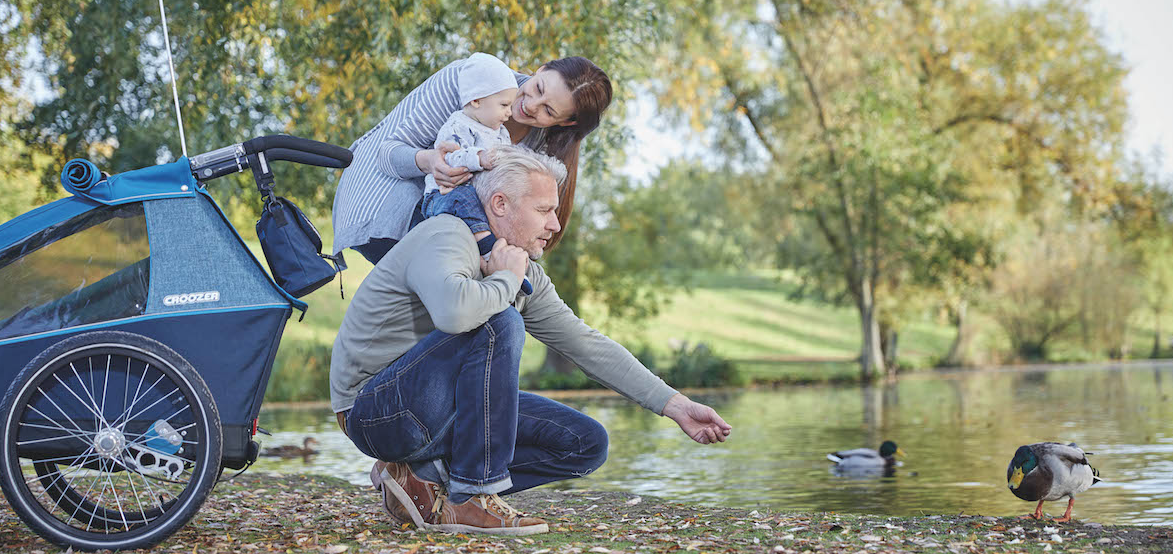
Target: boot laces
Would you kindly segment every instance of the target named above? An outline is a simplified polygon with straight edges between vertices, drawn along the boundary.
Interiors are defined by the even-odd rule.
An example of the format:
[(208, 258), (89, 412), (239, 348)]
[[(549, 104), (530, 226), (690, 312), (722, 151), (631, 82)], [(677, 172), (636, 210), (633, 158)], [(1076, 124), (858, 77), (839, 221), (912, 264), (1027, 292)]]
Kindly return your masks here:
[(432, 514), (437, 514), (442, 511), (444, 503), (447, 498), (447, 496), (441, 488), (435, 484), (430, 484), (436, 497), (432, 509)]
[(483, 509), (488, 510), (490, 501), (494, 506), (496, 511), (507, 517), (517, 517), (523, 514), (511, 506), (498, 495), (495, 493), (493, 494), (485, 494), (477, 495), (477, 499)]

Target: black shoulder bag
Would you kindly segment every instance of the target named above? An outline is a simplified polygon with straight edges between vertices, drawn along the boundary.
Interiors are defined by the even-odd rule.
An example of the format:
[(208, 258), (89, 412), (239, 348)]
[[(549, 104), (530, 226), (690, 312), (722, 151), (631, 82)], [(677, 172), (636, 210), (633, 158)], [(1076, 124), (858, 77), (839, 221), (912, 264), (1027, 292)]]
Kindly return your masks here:
[[(338, 271), (338, 257), (321, 253), (323, 245), (319, 234), (315, 227), (300, 209), (288, 199), (274, 195), (272, 188), (274, 179), (262, 152), (250, 156), (258, 159), (249, 161), (259, 190), (266, 203), (256, 226), (256, 232), (271, 272), (277, 284), (294, 297), (301, 298), (333, 280)], [(340, 281), (340, 295), (342, 290)]]

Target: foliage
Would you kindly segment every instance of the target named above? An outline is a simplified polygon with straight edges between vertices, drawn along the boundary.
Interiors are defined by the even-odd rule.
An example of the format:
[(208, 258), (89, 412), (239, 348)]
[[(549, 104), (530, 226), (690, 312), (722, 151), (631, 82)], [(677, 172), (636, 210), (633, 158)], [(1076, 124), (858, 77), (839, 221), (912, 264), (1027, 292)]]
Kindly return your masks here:
[(602, 385), (592, 380), (583, 372), (576, 370), (568, 372), (557, 372), (539, 370), (521, 375), (520, 387), (524, 389), (535, 390), (579, 390), (604, 388)]
[[(514, 68), (533, 71), (545, 60), (576, 54), (589, 57), (609, 72), (617, 84), (619, 99), (628, 96), (622, 83), (632, 78), (639, 52), (655, 28), (655, 15), (648, 2), (548, 3), (526, 0), (468, 3), (444, 0), (360, 2), (341, 0), (321, 3), (249, 1), (178, 3), (168, 7), (169, 30), (192, 155), (261, 134), (288, 133), (345, 145), (368, 130), (412, 89), (444, 65), (477, 49), (499, 55)], [(89, 157), (112, 173), (174, 159), (179, 153), (162, 32), (156, 4), (127, 0), (49, 0), (45, 2), (15, 1), (14, 37), (32, 37), (39, 50), (30, 72), (47, 78), (52, 95), (21, 122), (28, 144), (41, 146), (62, 143), (55, 168), (71, 157)], [(336, 180), (301, 179), (287, 166), (278, 177), (285, 193), (318, 212), (331, 206)], [(216, 189), (227, 199), (249, 194), (247, 180), (217, 183)], [(619, 135), (618, 119), (610, 119), (600, 137)], [(604, 151), (587, 157), (585, 166), (607, 158)], [(55, 174), (45, 171), (43, 185), (55, 188)], [(607, 138), (595, 138), (587, 149), (609, 145)]]
[(328, 399), (331, 346), (303, 341), (284, 341), (289, 343), (282, 346), (274, 362), (275, 367), (267, 387), (264, 397), (267, 402), (290, 402)]
[(595, 194), (597, 209), (580, 220), (579, 231), (583, 245), (579, 265), (579, 279), (590, 284), (590, 298), (606, 306), (608, 318), (637, 322), (656, 315), (672, 295), (672, 285), (688, 285), (699, 270), (722, 268), (746, 261), (749, 233), (734, 206), (737, 187), (726, 175), (705, 168), (695, 163), (684, 162), (663, 168), (647, 185), (620, 178)]
[(1138, 305), (1136, 276), (1139, 264), (1129, 251), (1120, 247), (1113, 228), (1092, 223), (1076, 226), (1064, 221), (1057, 221), (1037, 229), (1025, 229), (1008, 258), (993, 275), (991, 296), (987, 303), (995, 320), (1005, 329), (1015, 355), (1021, 359), (1042, 360), (1048, 359), (1049, 349), (1056, 341), (1066, 338), (1077, 339), (1088, 352), (1100, 352), (1115, 358), (1123, 357), (1130, 348), (1127, 334), (1130, 316)]
[(742, 385), (745, 381), (732, 361), (715, 353), (709, 345), (703, 342), (699, 342), (693, 346), (687, 342), (683, 342), (669, 354), (668, 362), (662, 365), (647, 350), (642, 353), (644, 363), (671, 385), (678, 388), (689, 387), (725, 387)]
[[(740, 168), (762, 168), (746, 188), (760, 218), (760, 228), (779, 245), (779, 263), (801, 270), (824, 297), (849, 299), (860, 310), (864, 374), (883, 367), (877, 351), (881, 326), (898, 327), (902, 321), (884, 314), (910, 297), (909, 291), (943, 290), (953, 297), (988, 271), (1002, 226), (956, 225), (959, 215), (982, 217), (1009, 205), (1028, 213), (1041, 195), (1062, 192), (1080, 209), (1097, 210), (1113, 205), (1114, 168), (1125, 112), (1122, 64), (1077, 5), (1057, 1), (1006, 6), (987, 1), (745, 1), (708, 3), (671, 22), (677, 40), (661, 59), (660, 101), (699, 129), (708, 129), (718, 152)], [(801, 239), (785, 240), (797, 228)]]
[(28, 210), (33, 206), (45, 203), (62, 195), (61, 189), (50, 192), (39, 186), (39, 175), (50, 167), (52, 157), (42, 151), (30, 148), (18, 137), (16, 131), (10, 126), (4, 123), (9, 113), (27, 110), (27, 105), (17, 102), (7, 106), (0, 104), (0, 167), (6, 168), (2, 192), (0, 196), (0, 222), (8, 220)]

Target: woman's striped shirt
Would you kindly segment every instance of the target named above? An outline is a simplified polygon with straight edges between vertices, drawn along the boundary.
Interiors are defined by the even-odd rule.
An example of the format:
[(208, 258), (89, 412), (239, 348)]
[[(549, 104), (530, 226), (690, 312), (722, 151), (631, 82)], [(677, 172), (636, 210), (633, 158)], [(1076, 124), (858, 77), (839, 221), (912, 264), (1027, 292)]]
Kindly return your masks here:
[[(334, 253), (369, 242), (373, 238), (399, 239), (407, 232), (412, 212), (422, 196), (425, 175), (415, 164), (415, 154), (422, 149), (431, 149), (440, 128), (451, 114), (460, 109), (457, 76), (466, 58), (451, 63), (431, 76), (404, 98), (382, 121), (352, 144), (353, 160), (341, 177), (333, 205)], [(544, 145), (545, 130), (534, 128), (521, 143), (537, 151)], [(528, 75), (516, 73), (519, 86), (529, 79)]]

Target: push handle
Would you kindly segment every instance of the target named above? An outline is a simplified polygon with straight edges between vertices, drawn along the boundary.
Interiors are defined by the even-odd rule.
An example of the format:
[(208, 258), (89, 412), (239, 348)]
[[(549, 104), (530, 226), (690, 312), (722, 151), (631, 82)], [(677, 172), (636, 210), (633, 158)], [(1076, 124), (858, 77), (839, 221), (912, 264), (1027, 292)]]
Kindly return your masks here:
[(352, 152), (345, 148), (330, 144), (288, 135), (270, 135), (250, 139), (242, 144), (245, 154), (249, 155), (264, 152), (269, 160), (284, 160), (316, 166), (336, 168), (344, 168), (349, 166), (353, 158)]
[(332, 168), (346, 168), (349, 164), (349, 159), (345, 163), (335, 158), (303, 151), (284, 148), (272, 148), (265, 151), (265, 157), (270, 161), (289, 161), (301, 164)]
[[(287, 135), (272, 135), (259, 137), (191, 157), (189, 161), (193, 175), (197, 180), (206, 181), (249, 169), (253, 161), (260, 161), (257, 155), (263, 153), (264, 161), (286, 161), (328, 168), (345, 168), (349, 166), (353, 157), (348, 149), (325, 143)], [(264, 167), (263, 172), (268, 173), (270, 168)]]

